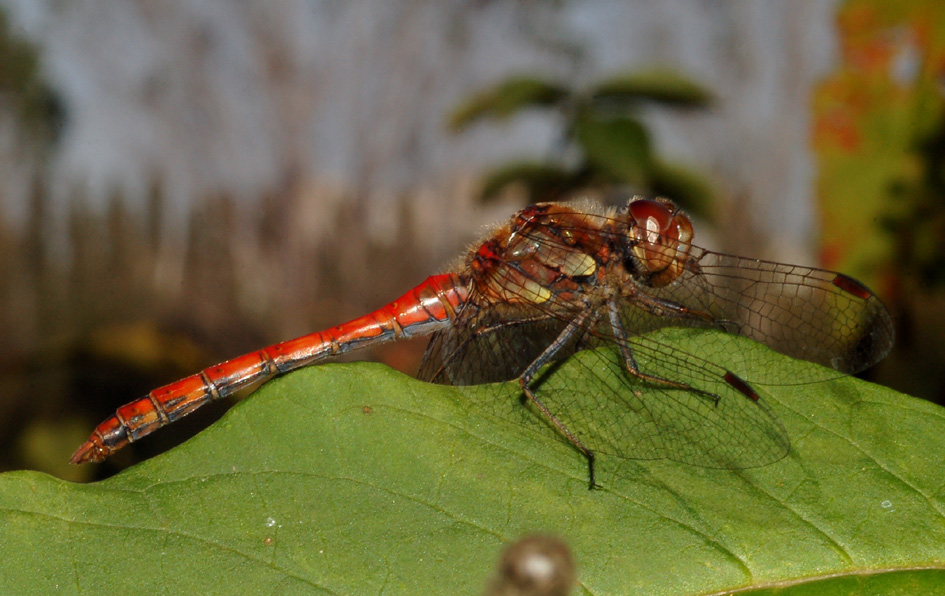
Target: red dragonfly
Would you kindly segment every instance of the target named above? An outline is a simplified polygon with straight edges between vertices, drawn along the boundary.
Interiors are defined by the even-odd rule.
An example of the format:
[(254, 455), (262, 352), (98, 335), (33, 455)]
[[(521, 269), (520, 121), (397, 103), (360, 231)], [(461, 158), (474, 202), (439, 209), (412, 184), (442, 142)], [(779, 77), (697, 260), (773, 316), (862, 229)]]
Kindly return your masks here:
[[(468, 252), (460, 272), (434, 275), (386, 306), (353, 321), (235, 358), (158, 389), (122, 407), (100, 425), (72, 457), (72, 463), (100, 462), (117, 450), (215, 400), (280, 374), (358, 349), (401, 338), (433, 334), (417, 376), (440, 384), (473, 385), (519, 379), (523, 401), (586, 457), (593, 488), (595, 450), (627, 458), (670, 459), (708, 467), (738, 468), (765, 465), (786, 456), (791, 442), (750, 383), (711, 361), (711, 353), (685, 354), (649, 337), (646, 332), (670, 326), (720, 329), (729, 333), (712, 334), (713, 350), (722, 353), (727, 334), (747, 336), (781, 352), (829, 367), (833, 375), (857, 373), (882, 359), (894, 343), (891, 317), (879, 299), (861, 283), (840, 273), (721, 254), (692, 245), (693, 229), (689, 218), (669, 200), (635, 197), (621, 210), (593, 204), (537, 204), (521, 210)], [(582, 351), (579, 379), (565, 388), (542, 390), (547, 366)], [(769, 379), (764, 382), (794, 384), (806, 379)]]

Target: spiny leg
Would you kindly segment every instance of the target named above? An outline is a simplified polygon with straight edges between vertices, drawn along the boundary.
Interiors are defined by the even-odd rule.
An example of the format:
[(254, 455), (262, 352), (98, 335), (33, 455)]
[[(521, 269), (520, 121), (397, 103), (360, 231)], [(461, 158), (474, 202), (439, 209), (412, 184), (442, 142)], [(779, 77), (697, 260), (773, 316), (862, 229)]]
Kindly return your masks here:
[(734, 320), (716, 318), (708, 312), (691, 308), (672, 300), (649, 295), (641, 291), (634, 291), (632, 295), (635, 304), (652, 314), (661, 317), (670, 316), (676, 318), (703, 322), (729, 333), (738, 334), (741, 326)]
[(610, 322), (616, 341), (624, 361), (625, 367), (630, 374), (643, 381), (688, 391), (710, 398), (713, 402), (718, 403), (719, 396), (715, 394), (692, 386), (688, 384), (645, 373), (639, 370), (629, 346), (627, 334), (619, 315), (619, 308), (616, 301), (611, 300), (607, 303)]
[(551, 344), (524, 370), (519, 378), (519, 382), (526, 397), (586, 458), (588, 462), (589, 478), (589, 488), (593, 489), (598, 486), (595, 481), (594, 464), (595, 459), (594, 452), (590, 449), (559, 420), (538, 398), (531, 386), (531, 382), (541, 367), (552, 361), (556, 354), (577, 334), (583, 330), (585, 324), (591, 316), (591, 309), (586, 309), (571, 320), (565, 328)]

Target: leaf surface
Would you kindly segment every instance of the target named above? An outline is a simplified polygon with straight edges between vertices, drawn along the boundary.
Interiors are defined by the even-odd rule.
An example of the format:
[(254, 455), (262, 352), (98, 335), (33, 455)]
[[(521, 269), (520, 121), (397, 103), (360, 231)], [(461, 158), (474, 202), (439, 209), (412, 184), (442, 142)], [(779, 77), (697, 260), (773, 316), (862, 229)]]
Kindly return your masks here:
[(603, 80), (590, 90), (590, 96), (596, 100), (602, 100), (620, 105), (626, 109), (634, 109), (640, 101), (650, 101), (683, 108), (694, 108), (705, 107), (711, 103), (712, 95), (710, 91), (695, 81), (674, 71), (661, 69), (618, 74)]
[[(0, 592), (22, 594), (178, 593), (183, 594), (436, 594), (481, 593), (502, 546), (530, 532), (554, 533), (569, 543), (579, 564), (579, 594), (710, 594), (739, 589), (758, 594), (937, 593), (945, 581), (945, 466), (941, 465), (945, 419), (942, 408), (851, 378), (794, 386), (755, 386), (792, 438), (792, 452), (776, 464), (744, 470), (707, 469), (669, 462), (599, 457), (600, 490), (588, 491), (585, 460), (538, 419), (495, 415), (496, 407), (475, 400), (516, 400), (515, 384), (460, 389), (426, 384), (373, 364), (315, 366), (269, 383), (215, 425), (178, 448), (99, 483), (78, 485), (29, 471), (0, 475)], [(734, 344), (752, 354), (752, 366), (776, 367), (809, 378), (808, 364), (791, 360), (741, 339)], [(696, 354), (713, 334), (674, 329), (656, 336), (666, 343)], [(721, 364), (735, 369), (746, 360), (740, 352)], [(568, 375), (570, 362), (553, 374)], [(751, 370), (734, 370), (750, 380)]]
[(531, 76), (513, 76), (502, 81), (493, 87), (475, 95), (458, 106), (449, 117), (448, 128), (455, 132), (459, 132), (480, 119), (489, 118), (504, 120), (526, 109), (543, 108), (554, 106), (565, 100), (569, 93), (567, 89), (553, 82)]

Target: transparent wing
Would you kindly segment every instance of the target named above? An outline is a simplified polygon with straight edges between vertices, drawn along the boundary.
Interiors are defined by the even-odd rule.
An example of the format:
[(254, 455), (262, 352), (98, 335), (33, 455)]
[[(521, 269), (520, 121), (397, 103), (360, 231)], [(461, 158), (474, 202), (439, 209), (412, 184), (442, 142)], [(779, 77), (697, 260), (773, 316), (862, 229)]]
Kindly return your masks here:
[[(715, 327), (759, 341), (784, 354), (823, 365), (845, 374), (855, 374), (877, 363), (887, 355), (893, 345), (894, 331), (889, 313), (879, 298), (853, 278), (828, 270), (747, 258), (708, 250), (689, 244), (689, 258), (684, 273), (671, 284), (661, 288), (645, 287), (645, 294), (653, 299), (666, 302), (702, 316), (682, 316), (670, 309), (664, 309), (663, 316), (656, 317), (638, 313), (627, 327), (638, 332), (668, 326)], [(590, 227), (605, 227), (610, 220), (602, 216), (588, 216), (587, 221)], [(581, 229), (570, 229), (570, 234), (581, 234)]]
[[(534, 386), (539, 397), (552, 413), (591, 450), (632, 459), (669, 459), (698, 466), (734, 469), (761, 466), (778, 460), (788, 453), (790, 443), (786, 433), (763, 401), (752, 401), (725, 379), (728, 371), (706, 360), (672, 348), (644, 334), (627, 340), (640, 371), (695, 387), (703, 393), (643, 381), (629, 374), (622, 360), (613, 331), (604, 322), (597, 321), (590, 324), (556, 355), (556, 363), (544, 368)], [(531, 315), (510, 323), (476, 311), (463, 325), (438, 332), (432, 341), (419, 376), (423, 379), (447, 384), (468, 385), (514, 379), (557, 338), (567, 322), (533, 307)], [(533, 428), (543, 418), (520, 400), (520, 392), (510, 397), (489, 387), (477, 387), (467, 392), (490, 412)]]
[[(630, 279), (632, 286), (617, 292), (588, 280), (552, 299), (535, 300), (543, 278), (529, 276), (527, 267), (500, 269), (495, 281), (502, 286), (488, 298), (473, 292), (450, 327), (434, 334), (418, 376), (423, 379), (445, 384), (470, 385), (517, 379), (561, 334), (571, 320), (591, 309), (582, 328), (561, 346), (532, 387), (551, 413), (591, 450), (637, 459), (669, 459), (709, 467), (740, 468), (767, 464), (784, 456), (790, 448), (786, 433), (750, 384), (792, 384), (814, 382), (863, 370), (883, 358), (893, 344), (892, 322), (884, 306), (870, 291), (848, 276), (823, 270), (750, 259), (713, 252), (692, 245), (683, 275), (665, 287), (650, 287), (644, 281)], [(779, 378), (762, 367), (748, 367), (752, 375), (744, 381), (718, 364), (724, 355), (744, 348), (744, 342), (734, 342), (733, 334), (749, 337), (783, 353), (830, 367), (826, 369), (806, 368), (806, 377)], [(532, 228), (515, 232), (529, 237), (546, 265), (560, 256), (564, 271), (575, 269), (574, 245), (562, 239), (604, 233), (608, 222), (603, 216), (589, 214), (565, 231), (532, 223)], [(729, 333), (708, 334), (699, 345), (699, 356), (675, 349), (646, 333), (666, 327), (715, 328)], [(628, 349), (640, 372), (693, 388), (688, 390), (638, 378), (630, 372), (621, 354)], [(608, 304), (615, 304), (622, 330), (616, 332), (608, 317)], [(547, 374), (560, 365), (570, 371), (568, 375)], [(507, 401), (496, 405), (507, 415), (511, 404)], [(741, 361), (748, 364), (753, 355), (745, 353)]]
[(640, 380), (628, 374), (618, 350), (602, 349), (581, 352), (563, 364), (559, 374), (549, 374), (538, 388), (540, 398), (562, 423), (574, 432), (593, 450), (632, 459), (667, 459), (710, 468), (740, 469), (766, 465), (779, 460), (789, 452), (790, 442), (787, 433), (762, 398), (754, 402), (728, 381), (729, 372), (709, 362), (672, 349), (647, 335), (631, 339), (629, 343), (638, 366), (646, 373), (689, 385), (707, 393), (668, 387)]
[[(451, 326), (434, 334), (424, 356), (418, 376), (422, 380), (443, 384), (463, 386), (514, 380), (558, 337), (567, 324), (568, 319), (534, 306), (511, 308), (493, 305), (488, 308), (479, 308), (473, 295)], [(561, 352), (560, 359), (578, 350), (576, 346), (568, 352)]]
[(757, 340), (784, 354), (821, 364), (845, 374), (857, 373), (880, 361), (892, 347), (894, 334), (891, 318), (880, 300), (856, 280), (831, 271), (746, 258), (693, 248), (692, 265), (676, 282), (664, 288), (647, 289), (649, 294), (708, 314), (714, 326)]

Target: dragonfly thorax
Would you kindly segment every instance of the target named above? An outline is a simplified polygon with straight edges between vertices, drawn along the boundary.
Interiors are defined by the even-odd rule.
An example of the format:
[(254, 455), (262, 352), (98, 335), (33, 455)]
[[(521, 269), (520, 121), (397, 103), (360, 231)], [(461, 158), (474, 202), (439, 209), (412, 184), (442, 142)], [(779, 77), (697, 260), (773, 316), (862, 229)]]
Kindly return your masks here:
[(548, 203), (530, 206), (516, 214), (508, 225), (498, 229), (472, 253), (469, 265), (472, 280), (480, 296), (489, 301), (517, 304), (551, 304), (561, 297), (569, 299), (594, 285), (604, 274), (614, 248), (612, 225), (615, 219), (581, 211), (565, 205)]

